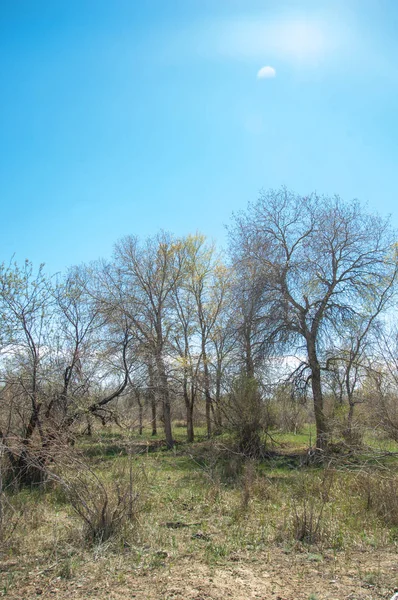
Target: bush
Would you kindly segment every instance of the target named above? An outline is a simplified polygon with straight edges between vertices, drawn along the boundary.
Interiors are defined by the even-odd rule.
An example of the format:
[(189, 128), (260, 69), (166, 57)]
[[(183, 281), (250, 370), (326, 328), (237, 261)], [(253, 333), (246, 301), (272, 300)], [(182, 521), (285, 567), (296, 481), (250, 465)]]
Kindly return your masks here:
[(308, 544), (315, 544), (326, 540), (328, 536), (325, 526), (325, 508), (332, 499), (332, 489), (335, 479), (335, 475), (333, 470), (325, 469), (321, 475), (317, 475), (313, 473), (300, 475), (294, 487), (292, 501), (292, 509), (287, 525), (289, 534), (297, 541)]
[(237, 439), (239, 452), (250, 457), (260, 456), (262, 452), (261, 434), (265, 428), (265, 408), (256, 379), (241, 375), (235, 379), (231, 390), (226, 401), (225, 412), (226, 420), (230, 429), (235, 435)]
[(389, 527), (398, 528), (398, 478), (395, 476), (385, 476), (369, 474), (361, 474), (357, 480), (357, 486), (360, 493), (365, 502), (366, 509), (374, 511), (381, 520)]
[(49, 474), (49, 479), (55, 481), (75, 512), (82, 521), (84, 528), (84, 537), (90, 543), (102, 543), (119, 533), (128, 522), (136, 524), (138, 519), (140, 495), (137, 490), (136, 482), (131, 465), (127, 475), (123, 472), (117, 474), (116, 481), (110, 481), (103, 476), (97, 475), (91, 467), (87, 464), (76, 454), (70, 454), (65, 458), (61, 467)]
[(375, 400), (374, 404), (375, 408), (375, 418), (382, 430), (388, 438), (398, 442), (398, 400), (395, 394), (380, 394), (375, 396)]
[(269, 404), (269, 411), (272, 415), (273, 419), (273, 423), (279, 430), (285, 433), (292, 433), (297, 434), (302, 430), (308, 418), (307, 410), (302, 399), (295, 397), (290, 384), (278, 386)]

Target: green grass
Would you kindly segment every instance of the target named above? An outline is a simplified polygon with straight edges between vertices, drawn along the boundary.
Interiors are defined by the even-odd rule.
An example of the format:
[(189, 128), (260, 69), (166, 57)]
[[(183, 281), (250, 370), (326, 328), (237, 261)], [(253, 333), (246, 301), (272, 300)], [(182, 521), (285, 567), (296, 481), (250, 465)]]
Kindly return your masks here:
[(316, 435), (316, 430), (314, 425), (307, 424), (296, 434), (292, 433), (288, 433), (272, 432), (272, 436), (278, 444), (280, 444), (284, 447), (298, 451), (303, 450), (315, 445)]
[[(129, 520), (126, 513), (103, 551), (129, 556), (131, 568), (142, 571), (162, 568), (167, 564), (174, 564), (187, 555), (208, 565), (221, 564), (242, 553), (255, 553), (279, 546), (295, 551), (300, 544), (310, 562), (322, 562), (324, 553), (397, 546), (398, 506), (393, 490), (398, 490), (398, 462), (394, 456), (357, 454), (355, 465), (344, 458), (332, 468), (302, 466), (301, 458), (314, 431), (309, 427), (299, 435), (273, 433), (276, 444), (271, 454), (262, 460), (248, 460), (227, 448), (231, 442), (226, 435), (221, 440), (202, 440), (190, 445), (184, 441), (185, 431), (181, 428), (175, 428), (179, 442), (172, 452), (155, 443), (163, 440), (160, 433), (154, 440), (149, 429), (140, 437), (112, 429), (97, 430), (92, 437), (80, 436), (75, 447), (86, 458), (88, 473), (99, 481), (114, 504), (117, 490), (128, 490), (131, 471), (134, 500), (134, 518)], [(57, 562), (58, 577), (69, 579), (84, 565), (86, 554), (99, 551), (85, 539), (85, 525), (73, 509), (67, 489), (56, 483), (51, 483), (42, 489), (27, 489), (7, 495), (12, 515), (18, 515), (14, 529), (3, 545), (6, 556), (26, 557), (26, 568), (50, 561)], [(381, 506), (380, 476), (388, 480), (389, 504)], [(74, 476), (67, 465), (54, 465), (50, 468), (59, 469), (66, 481)], [(95, 506), (97, 491), (94, 485), (90, 501)]]
[[(13, 589), (29, 581), (32, 572), (44, 572), (62, 583), (80, 579), (88, 569), (100, 569), (99, 565), (111, 564), (121, 584), (141, 575), (156, 576), (188, 561), (210, 569), (228, 567), (243, 560), (263, 562), (265, 555), (289, 554), (293, 562), (302, 564), (302, 571), (328, 569), (334, 557), (347, 557), (367, 552), (370, 556), (388, 550), (396, 552), (398, 544), (398, 461), (395, 455), (380, 452), (377, 439), (352, 455), (336, 455), (330, 464), (306, 465), (304, 461), (310, 440), (314, 440), (314, 429), (308, 426), (297, 435), (272, 432), (273, 446), (267, 437), (266, 455), (260, 460), (247, 459), (237, 453), (233, 438), (227, 435), (208, 441), (202, 428), (195, 444), (185, 442), (185, 430), (179, 426), (174, 429), (177, 444), (172, 451), (166, 449), (162, 432), (153, 438), (149, 428), (141, 436), (115, 427), (99, 428), (90, 436), (79, 436), (70, 452), (80, 454), (81, 472), (77, 473), (72, 460), (49, 465), (68, 484), (73, 484), (78, 473), (88, 479), (87, 495), (83, 498), (98, 518), (104, 506), (101, 495), (105, 491), (108, 497), (108, 519), (120, 509), (121, 518), (112, 524), (110, 537), (106, 541), (87, 535), (87, 525), (75, 510), (68, 487), (53, 480), (41, 488), (24, 489), (18, 492), (8, 491), (0, 543), (1, 558), (16, 565), (0, 585), (0, 595), (9, 596)], [(364, 586), (378, 585), (382, 578), (370, 560), (357, 576)], [(131, 519), (129, 511), (130, 475), (133, 504)]]

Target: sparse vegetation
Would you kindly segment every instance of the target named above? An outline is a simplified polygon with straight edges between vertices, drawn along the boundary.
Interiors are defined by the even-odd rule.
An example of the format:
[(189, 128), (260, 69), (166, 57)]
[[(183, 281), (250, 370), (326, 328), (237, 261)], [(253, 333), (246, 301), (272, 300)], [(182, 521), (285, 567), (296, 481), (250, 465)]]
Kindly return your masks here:
[[(9, 567), (2, 589), (3, 596), (17, 597), (33, 573), (37, 581), (60, 581), (67, 591), (89, 568), (103, 585), (105, 574), (92, 565), (113, 565), (112, 581), (122, 586), (133, 577), (151, 576), (184, 564), (186, 557), (210, 571), (234, 562), (263, 560), (268, 555), (303, 557), (317, 568), (343, 555), (397, 550), (398, 532), (396, 412), (398, 389), (395, 375), (396, 339), (380, 318), (394, 300), (397, 260), (388, 223), (362, 212), (358, 203), (346, 204), (337, 199), (300, 198), (283, 189), (264, 196), (247, 213), (235, 219), (229, 260), (223, 260), (201, 234), (178, 239), (164, 232), (144, 242), (129, 236), (117, 244), (113, 261), (72, 269), (64, 279), (56, 281), (28, 263), (0, 267), (0, 308), (4, 326), (1, 333), (0, 442), (0, 554)], [(359, 581), (372, 588), (384, 586), (382, 571), (361, 563)], [(306, 587), (303, 598), (322, 598), (322, 594)], [(298, 581), (303, 565), (294, 567)]]
[[(2, 560), (14, 564), (3, 587), (3, 595), (14, 598), (32, 568), (41, 573), (40, 580), (49, 580), (54, 574), (66, 585), (78, 581), (87, 568), (106, 557), (114, 562), (118, 556), (118, 577), (122, 579), (133, 572), (137, 578), (142, 573), (155, 574), (180, 563), (187, 554), (198, 564), (212, 568), (236, 561), (254, 560), (270, 553), (286, 552), (306, 556), (308, 563), (321, 567), (328, 556), (356, 556), (358, 551), (366, 557), (368, 552), (396, 551), (397, 509), (395, 490), (398, 482), (397, 466), (390, 456), (372, 452), (334, 458), (325, 466), (306, 465), (299, 435), (297, 446), (293, 434), (288, 438), (275, 432), (275, 445), (267, 456), (249, 459), (237, 451), (233, 437), (187, 444), (178, 441), (173, 452), (158, 446), (149, 433), (145, 437), (117, 432), (112, 425), (104, 429), (96, 427), (90, 436), (77, 437), (73, 452), (80, 456), (52, 466), (45, 485), (15, 491), (7, 487), (2, 495), (15, 517), (11, 534), (1, 538)], [(366, 565), (360, 579), (367, 585), (387, 585), (380, 571), (375, 582), (367, 574), (377, 572)], [(131, 448), (135, 445), (130, 454), (122, 449)]]

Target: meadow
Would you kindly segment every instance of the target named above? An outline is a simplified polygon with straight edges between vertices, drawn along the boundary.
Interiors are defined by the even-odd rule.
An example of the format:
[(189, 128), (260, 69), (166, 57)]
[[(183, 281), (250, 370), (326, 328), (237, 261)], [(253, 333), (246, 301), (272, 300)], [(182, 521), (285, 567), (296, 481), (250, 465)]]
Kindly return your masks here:
[(208, 441), (204, 429), (197, 428), (197, 442), (187, 444), (183, 427), (174, 427), (175, 448), (167, 451), (161, 435), (153, 436), (145, 428), (142, 435), (110, 426), (95, 429), (91, 436), (79, 435), (73, 448), (64, 448), (50, 468), (47, 480), (40, 485), (14, 490), (6, 485), (2, 498), (1, 578), (0, 595), (9, 598), (149, 598), (202, 600), (224, 598), (297, 598), (309, 600), (328, 598), (388, 598), (398, 585), (397, 552), (398, 531), (397, 460), (398, 444), (368, 436), (362, 447), (350, 452), (337, 451), (321, 463), (309, 460), (308, 448), (315, 432), (307, 425), (300, 434), (282, 434), (275, 431), (264, 442), (264, 455), (258, 459), (250, 459), (237, 452), (232, 438), (226, 434)]

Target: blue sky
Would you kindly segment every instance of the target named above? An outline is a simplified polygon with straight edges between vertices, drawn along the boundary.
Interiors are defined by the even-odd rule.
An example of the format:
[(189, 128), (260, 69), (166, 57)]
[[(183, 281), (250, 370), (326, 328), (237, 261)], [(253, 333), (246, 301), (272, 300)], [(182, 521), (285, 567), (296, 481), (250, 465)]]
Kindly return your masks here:
[[(284, 185), (300, 193), (338, 194), (347, 199), (356, 197), (381, 214), (391, 213), (394, 225), (398, 227), (398, 3), (394, 0), (304, 0), (300, 1), (268, 0), (67, 0), (0, 0), (0, 203), (0, 261), (15, 257), (46, 263), (52, 273), (70, 265), (111, 255), (113, 244), (125, 234), (152, 235), (162, 228), (180, 235), (199, 230), (223, 245), (229, 216), (257, 198), (259, 190)], [(274, 77), (258, 77), (259, 69), (269, 66), (276, 72)]]

